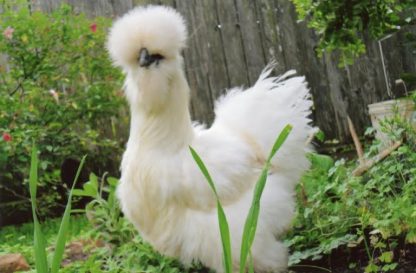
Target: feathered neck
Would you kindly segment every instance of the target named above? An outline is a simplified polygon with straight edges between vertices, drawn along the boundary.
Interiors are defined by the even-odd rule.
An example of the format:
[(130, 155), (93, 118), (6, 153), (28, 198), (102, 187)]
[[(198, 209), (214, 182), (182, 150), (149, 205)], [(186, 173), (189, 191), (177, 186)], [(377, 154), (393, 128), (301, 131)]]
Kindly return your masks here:
[[(160, 150), (164, 153), (171, 152), (176, 152), (184, 147), (188, 147), (192, 140), (193, 136), (192, 124), (189, 111), (189, 87), (186, 81), (183, 71), (178, 70), (169, 81), (166, 103), (163, 108), (153, 111), (131, 104), (131, 124), (129, 142), (132, 141), (139, 144), (139, 148), (143, 151), (156, 151)], [(146, 93), (147, 90), (139, 90)], [(141, 86), (142, 89), (147, 88)], [(155, 90), (148, 90), (154, 92)]]

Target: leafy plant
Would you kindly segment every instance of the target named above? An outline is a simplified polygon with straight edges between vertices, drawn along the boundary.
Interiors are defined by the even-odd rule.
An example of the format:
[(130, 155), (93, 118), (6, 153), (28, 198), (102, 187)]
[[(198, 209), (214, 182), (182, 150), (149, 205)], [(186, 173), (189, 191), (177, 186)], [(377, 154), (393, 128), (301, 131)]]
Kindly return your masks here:
[(86, 206), (84, 212), (92, 225), (94, 230), (103, 241), (117, 245), (123, 244), (131, 240), (136, 234), (126, 220), (122, 217), (118, 202), (117, 203), (115, 192), (119, 180), (113, 177), (107, 177), (105, 173), (100, 180), (95, 174), (91, 173), (88, 181), (84, 184), (82, 189), (73, 189), (73, 196), (88, 197), (92, 199)]
[(34, 223), (34, 247), (36, 270), (39, 273), (55, 273), (59, 270), (63, 255), (68, 232), (71, 209), (72, 191), (81, 169), (85, 161), (85, 156), (84, 156), (78, 169), (76, 177), (68, 197), (68, 200), (64, 214), (62, 218), (53, 256), (51, 266), (48, 266), (45, 238), (42, 233), (40, 224), (37, 215), (36, 194), (37, 190), (38, 172), (38, 161), (39, 163), (37, 148), (33, 146), (32, 150), (29, 181), (32, 211)]
[[(292, 125), (287, 125), (282, 131), (276, 140), (268, 157), (257, 182), (256, 182), (253, 194), (253, 199), (246, 220), (243, 232), (240, 256), (240, 272), (242, 273), (246, 271), (247, 259), (251, 252), (251, 247), (254, 240), (260, 209), (260, 200), (264, 189), (271, 164), (271, 160), (283, 144), (292, 129)], [(219, 223), (221, 238), (223, 249), (224, 269), (226, 273), (233, 273), (232, 262), (231, 243), (228, 222), (216, 190), (215, 185), (205, 165), (200, 157), (194, 149), (190, 146), (190, 151), (196, 163), (204, 175), (214, 194), (217, 202), (217, 211)], [(249, 272), (254, 272), (252, 261), (250, 259), (249, 268)]]
[[(401, 251), (409, 244), (414, 244), (416, 240), (416, 222), (414, 217), (416, 213), (416, 177), (415, 130), (407, 123), (403, 123), (395, 118), (384, 122), (386, 132), (392, 130), (390, 137), (405, 137), (405, 142), (388, 157), (374, 166), (362, 177), (355, 177), (351, 175), (353, 169), (357, 166), (356, 162), (341, 160), (334, 162), (326, 156), (311, 154), (312, 168), (303, 178), (297, 189), (298, 199), (297, 217), (293, 229), (288, 235), (286, 241), (292, 251), (289, 263), (295, 266), (305, 260), (318, 260), (336, 250), (342, 253), (358, 252), (367, 257), (359, 261), (355, 260), (350, 260), (360, 270), (367, 272), (385, 272), (393, 270), (400, 265), (399, 260)], [(379, 144), (377, 140), (368, 148), (367, 156), (371, 157), (379, 153)], [(344, 254), (346, 262), (349, 255)]]
[(332, 52), (330, 51), (339, 50), (341, 54), (340, 65), (352, 64), (355, 58), (364, 53), (366, 49), (364, 41), (365, 36), (369, 36), (373, 39), (379, 39), (388, 34), (396, 31), (406, 25), (413, 24), (415, 20), (415, 14), (416, 2), (413, 0), (407, 0), (403, 1), (395, 0), (374, 1), (370, 0), (353, 1), (337, 0), (291, 0), (295, 5), (299, 18), (308, 22), (308, 26), (316, 30), (320, 38), (318, 49), (318, 53), (321, 54), (325, 51)]
[(88, 19), (82, 14), (75, 14), (70, 6), (66, 5), (49, 14), (30, 10), (26, 1), (20, 0), (0, 2), (0, 50), (2, 54), (0, 65), (0, 138), (0, 193), (2, 197), (2, 210), (12, 213), (19, 211), (26, 211), (30, 208), (27, 187), (21, 187), (22, 183), (27, 185), (28, 171), (26, 167), (29, 163), (26, 154), (30, 152), (33, 138), (37, 140), (37, 144), (43, 155), (39, 164), (41, 175), (38, 182), (38, 212), (42, 215), (50, 214), (65, 196), (65, 192), (69, 185), (62, 185), (60, 174), (60, 166), (66, 158), (78, 158), (87, 153), (92, 163), (90, 169), (102, 173), (103, 169), (117, 174), (118, 158), (114, 158), (114, 154), (120, 154), (125, 137), (118, 132), (118, 128), (127, 125), (127, 118), (123, 119), (120, 114), (124, 106), (124, 102), (118, 87), (122, 77), (119, 71), (113, 68), (105, 50), (106, 29), (110, 26), (111, 19), (98, 17), (93, 19)]

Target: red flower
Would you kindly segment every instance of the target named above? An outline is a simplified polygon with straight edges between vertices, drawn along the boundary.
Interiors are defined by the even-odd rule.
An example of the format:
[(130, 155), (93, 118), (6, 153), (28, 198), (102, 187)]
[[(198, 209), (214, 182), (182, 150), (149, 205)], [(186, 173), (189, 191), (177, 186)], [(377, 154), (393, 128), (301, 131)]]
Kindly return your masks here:
[(8, 133), (4, 132), (6, 133), (3, 133), (3, 140), (6, 142), (10, 142), (12, 140), (12, 136)]
[(15, 30), (11, 27), (9, 26), (3, 31), (3, 35), (6, 39), (11, 40), (13, 38), (13, 34)]
[(90, 26), (90, 29), (94, 34), (97, 30), (97, 24), (96, 23), (92, 23)]

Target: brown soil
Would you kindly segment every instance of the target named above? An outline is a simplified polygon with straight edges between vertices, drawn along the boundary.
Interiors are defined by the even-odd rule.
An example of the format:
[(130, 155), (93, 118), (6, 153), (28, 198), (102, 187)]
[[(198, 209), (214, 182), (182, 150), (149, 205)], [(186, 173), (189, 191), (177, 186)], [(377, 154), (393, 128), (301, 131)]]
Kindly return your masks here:
[[(343, 249), (337, 250), (317, 261), (305, 261), (298, 265), (291, 267), (289, 271), (291, 273), (330, 273), (328, 272), (337, 273), (360, 273), (365, 272), (365, 268), (368, 263), (368, 257), (364, 248), (357, 248), (353, 249)], [(403, 245), (394, 251), (394, 262), (398, 263), (398, 266), (393, 270), (387, 272), (396, 273), (416, 273), (416, 244), (410, 245)], [(350, 264), (354, 264), (354, 268), (351, 268)]]

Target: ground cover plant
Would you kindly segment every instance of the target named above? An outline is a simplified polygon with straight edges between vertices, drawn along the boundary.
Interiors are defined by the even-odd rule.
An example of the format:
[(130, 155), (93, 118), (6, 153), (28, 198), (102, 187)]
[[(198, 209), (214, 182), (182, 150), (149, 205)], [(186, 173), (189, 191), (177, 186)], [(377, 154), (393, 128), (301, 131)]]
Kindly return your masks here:
[[(408, 252), (415, 247), (416, 239), (416, 223), (415, 219), (416, 211), (416, 158), (415, 149), (416, 145), (414, 128), (397, 117), (384, 122), (384, 130), (391, 133), (391, 138), (406, 138), (405, 142), (388, 157), (373, 167), (363, 176), (355, 177), (351, 175), (352, 171), (356, 166), (356, 162), (352, 161), (339, 160), (335, 162), (330, 157), (311, 154), (312, 168), (303, 178), (298, 188), (298, 216), (294, 224), (294, 228), (287, 237), (287, 243), (293, 251), (290, 262), (294, 267), (303, 260), (319, 260), (337, 251), (342, 254), (344, 266), (351, 268), (351, 272), (386, 272), (401, 268), (406, 270), (415, 265), (413, 261), (408, 268), (406, 264), (415, 258)], [(368, 149), (367, 156), (377, 154), (381, 143), (376, 141)]]
[[(59, 207), (61, 212), (65, 206), (65, 192), (69, 185), (62, 185), (60, 168), (65, 159), (72, 158), (78, 159), (86, 153), (91, 160), (89, 168), (101, 172), (117, 172), (119, 161), (113, 156), (121, 154), (121, 148), (125, 138), (119, 132), (118, 128), (128, 123), (121, 114), (124, 102), (120, 95), (121, 77), (118, 71), (112, 68), (104, 49), (106, 30), (112, 20), (105, 18), (88, 19), (84, 15), (73, 13), (72, 8), (64, 5), (59, 9), (49, 14), (30, 10), (26, 1), (1, 1), (0, 28), (0, 50), (1, 54), (0, 69), (0, 151), (0, 180), (1, 210), (13, 215), (21, 211), (30, 212), (28, 185), (28, 170), (29, 160), (27, 155), (35, 138), (42, 155), (39, 165), (42, 175), (38, 185), (39, 214), (44, 215), (52, 214)], [(4, 220), (9, 215), (3, 215)]]

